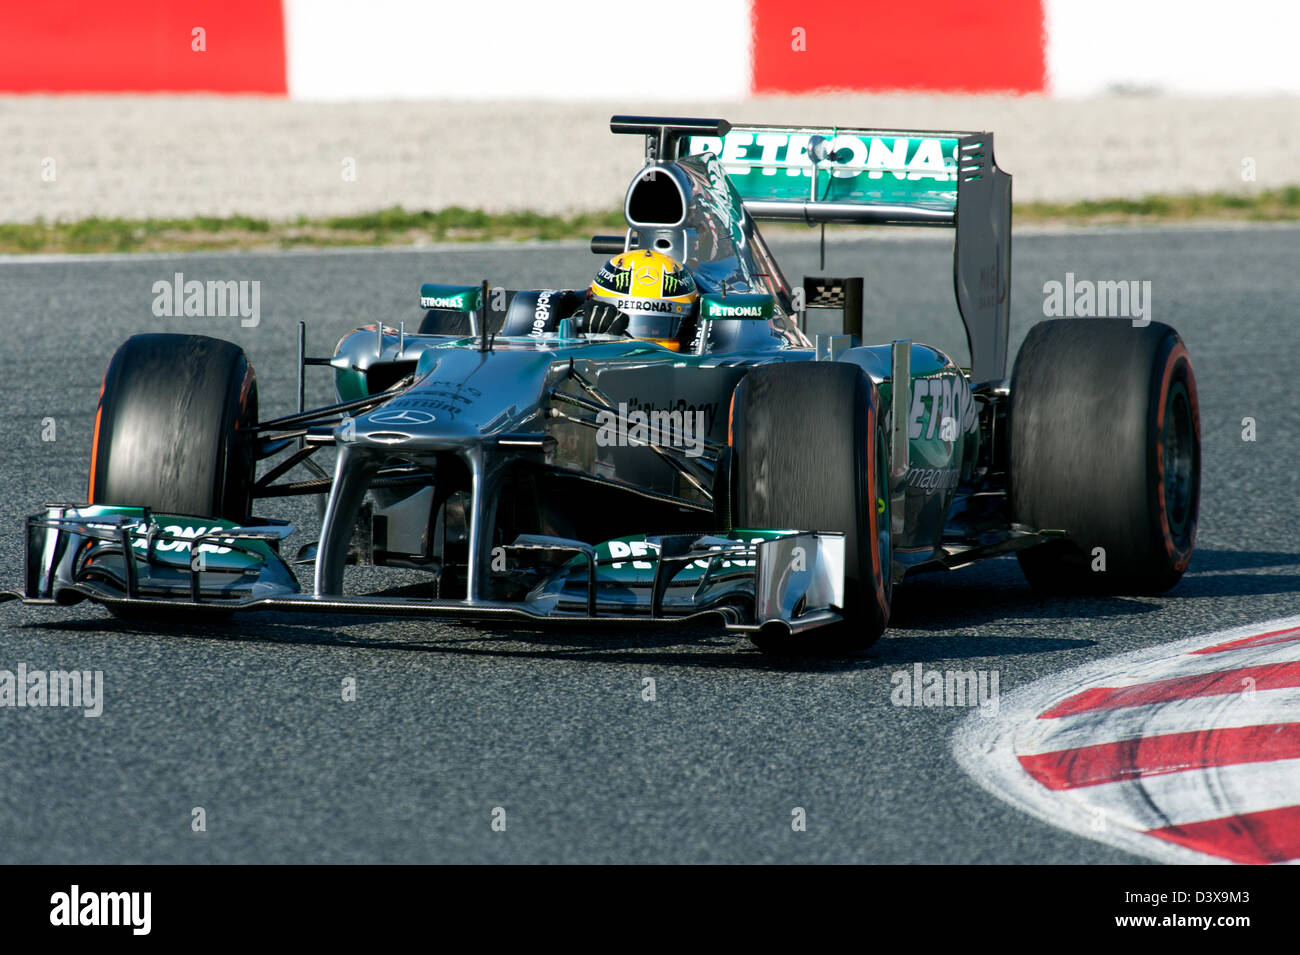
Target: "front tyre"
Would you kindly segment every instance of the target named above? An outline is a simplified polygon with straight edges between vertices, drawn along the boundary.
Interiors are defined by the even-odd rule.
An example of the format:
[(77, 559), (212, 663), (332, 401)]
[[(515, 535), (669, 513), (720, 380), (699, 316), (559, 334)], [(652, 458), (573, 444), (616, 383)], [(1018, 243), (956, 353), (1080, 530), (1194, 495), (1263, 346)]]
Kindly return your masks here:
[(251, 429), (258, 418), (255, 371), (238, 345), (204, 336), (164, 334), (131, 336), (115, 353), (105, 376), (95, 420), (88, 497), (90, 503), (147, 507), (159, 513), (219, 517), (238, 521), (250, 514), (256, 450)]
[(853, 364), (793, 362), (761, 366), (749, 373), (735, 390), (731, 405), (729, 472), (732, 524), (736, 528), (842, 531), (845, 536), (845, 605), (842, 624), (797, 635), (754, 635), (754, 642), (764, 652), (782, 655), (848, 655), (870, 647), (887, 627), (892, 591), (886, 439), (875, 385), (859, 367)]

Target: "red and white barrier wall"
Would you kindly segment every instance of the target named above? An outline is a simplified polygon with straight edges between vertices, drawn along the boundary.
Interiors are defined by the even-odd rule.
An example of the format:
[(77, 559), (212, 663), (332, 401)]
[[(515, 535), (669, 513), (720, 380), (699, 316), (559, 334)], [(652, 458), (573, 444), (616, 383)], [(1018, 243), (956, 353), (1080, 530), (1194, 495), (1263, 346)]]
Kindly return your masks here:
[(448, 99), (491, 100), (735, 100), (761, 94), (848, 91), (1001, 92), (1085, 96), (1124, 88), (1198, 95), (1300, 93), (1300, 70), (1294, 66), (1294, 38), (1300, 31), (1300, 4), (1290, 0), (1236, 0), (1229, 8), (1214, 0), (928, 0), (922, 5), (870, 0), (657, 0), (641, 6), (582, 0), (543, 4), (519, 0), (121, 0), (51, 0), (33, 4), (8, 0), (0, 33), (0, 92), (204, 92), (265, 94), (307, 100)]

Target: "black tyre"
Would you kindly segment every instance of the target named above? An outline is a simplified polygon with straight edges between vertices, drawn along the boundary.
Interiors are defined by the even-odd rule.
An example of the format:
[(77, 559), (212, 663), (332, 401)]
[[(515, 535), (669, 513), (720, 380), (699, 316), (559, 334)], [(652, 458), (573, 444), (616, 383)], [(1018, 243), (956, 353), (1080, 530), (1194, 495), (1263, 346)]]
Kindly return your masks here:
[(736, 389), (732, 401), (728, 471), (733, 527), (843, 531), (846, 543), (844, 624), (795, 636), (758, 635), (754, 642), (765, 652), (786, 655), (845, 655), (870, 647), (887, 627), (891, 596), (887, 446), (875, 385), (859, 367), (851, 364), (798, 362), (763, 366), (749, 373)]
[(1023, 572), (1037, 590), (1058, 593), (1160, 593), (1175, 585), (1185, 571), (1193, 551), (1198, 517), (1201, 452), (1197, 391), (1188, 352), (1174, 329), (1159, 322), (1139, 327), (1114, 319), (1065, 319), (1041, 322), (1030, 331), (1017, 357), (1010, 389), (1010, 492), (1014, 520), (1035, 528), (1065, 530), (1069, 538), (1018, 553)]
[(221, 517), (239, 521), (250, 513), (255, 461), (253, 435), (244, 429), (257, 421), (257, 391), (254, 370), (241, 349), (231, 343), (203, 336), (150, 334), (131, 337), (117, 350), (106, 373), (96, 415), (92, 449), (89, 494), (90, 503), (148, 507), (162, 513)]

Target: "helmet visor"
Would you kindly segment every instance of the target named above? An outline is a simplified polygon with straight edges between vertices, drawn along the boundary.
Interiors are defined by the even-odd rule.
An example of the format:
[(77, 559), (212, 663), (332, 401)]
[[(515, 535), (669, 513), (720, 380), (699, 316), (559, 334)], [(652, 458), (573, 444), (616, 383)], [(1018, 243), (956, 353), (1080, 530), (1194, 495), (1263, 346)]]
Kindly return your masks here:
[(631, 312), (629, 316), (628, 333), (632, 338), (663, 340), (676, 339), (681, 328), (685, 316), (673, 314)]

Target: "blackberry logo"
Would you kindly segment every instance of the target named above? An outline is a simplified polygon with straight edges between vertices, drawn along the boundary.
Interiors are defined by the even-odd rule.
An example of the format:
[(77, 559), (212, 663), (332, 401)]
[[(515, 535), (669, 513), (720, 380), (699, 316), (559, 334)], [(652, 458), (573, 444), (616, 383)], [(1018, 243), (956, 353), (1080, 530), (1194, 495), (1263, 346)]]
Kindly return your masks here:
[(543, 290), (539, 295), (534, 312), (533, 328), (531, 334), (540, 335), (545, 332), (551, 316), (551, 304), (552, 290)]

